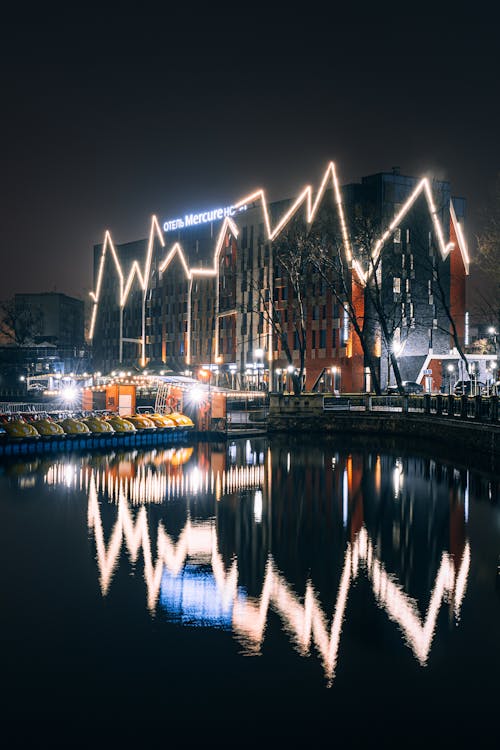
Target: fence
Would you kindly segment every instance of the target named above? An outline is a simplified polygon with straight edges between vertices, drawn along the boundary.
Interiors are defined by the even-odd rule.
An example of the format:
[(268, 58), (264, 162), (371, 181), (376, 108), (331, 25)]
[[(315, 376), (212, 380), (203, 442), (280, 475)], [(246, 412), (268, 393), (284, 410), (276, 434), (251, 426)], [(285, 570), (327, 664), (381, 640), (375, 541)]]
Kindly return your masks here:
[(375, 396), (367, 394), (346, 394), (341, 397), (323, 396), (323, 412), (337, 411), (387, 412), (418, 413), (432, 416), (453, 418), (469, 421), (499, 423), (499, 398), (495, 396), (461, 396), (438, 394)]
[(25, 403), (17, 402), (0, 402), (0, 413), (5, 414), (12, 414), (22, 412), (26, 413), (30, 412), (35, 413), (48, 411), (48, 407), (47, 403), (35, 403), (29, 402)]

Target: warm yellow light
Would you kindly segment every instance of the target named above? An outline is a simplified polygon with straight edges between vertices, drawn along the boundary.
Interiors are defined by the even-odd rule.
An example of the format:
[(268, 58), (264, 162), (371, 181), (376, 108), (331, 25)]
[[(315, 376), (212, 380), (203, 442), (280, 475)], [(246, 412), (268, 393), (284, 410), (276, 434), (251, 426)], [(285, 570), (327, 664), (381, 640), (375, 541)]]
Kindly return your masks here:
[[(332, 183), (345, 252), (360, 283), (365, 285), (377, 263), (384, 246), (422, 192), (424, 192), (443, 260), (455, 246), (452, 242), (446, 243), (443, 230), (437, 212), (428, 178), (423, 178), (395, 216), (373, 247), (370, 267), (365, 272), (357, 259), (352, 257), (351, 245), (344, 212), (340, 188), (334, 162), (329, 162), (314, 200), (312, 187), (308, 185), (302, 191), (285, 214), (281, 217), (273, 228), (264, 190), (259, 189), (234, 204), (236, 209), (256, 201), (260, 202), (268, 240), (274, 240), (301, 206), (305, 205), (306, 221), (312, 224), (329, 182)], [(153, 215), (145, 264), (142, 270), (137, 259), (133, 262), (126, 282), (110, 233), (106, 231), (99, 267), (96, 289), (90, 293), (94, 303), (92, 311), (89, 338), (93, 338), (107, 250), (111, 253), (120, 283), (119, 302), (122, 310), (126, 303), (135, 277), (145, 295), (149, 284), (154, 237), (158, 236), (163, 247), (165, 243), (157, 219)], [(216, 241), (213, 258), (213, 268), (190, 268), (181, 245), (177, 241), (171, 248), (159, 266), (160, 273), (165, 272), (174, 258), (178, 256), (188, 280), (198, 277), (214, 278), (216, 285), (216, 295), (218, 300), (219, 255), (228, 231), (237, 237), (239, 232), (233, 218), (226, 216)], [(456, 233), (466, 272), (469, 273), (469, 257), (461, 226), (457, 220), (453, 204), (450, 199), (450, 215)], [(215, 343), (215, 355), (218, 356), (218, 334)], [(190, 321), (191, 313), (190, 307), (187, 314)], [(191, 353), (188, 346), (188, 360)]]

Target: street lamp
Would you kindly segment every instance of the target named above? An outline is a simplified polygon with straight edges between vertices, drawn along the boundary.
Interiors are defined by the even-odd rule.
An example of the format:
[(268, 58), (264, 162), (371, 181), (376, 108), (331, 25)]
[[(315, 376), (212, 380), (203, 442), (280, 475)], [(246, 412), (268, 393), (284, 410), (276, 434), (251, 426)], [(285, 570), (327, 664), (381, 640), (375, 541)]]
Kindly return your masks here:
[(341, 389), (341, 368), (336, 366), (331, 367), (332, 377), (332, 385), (334, 393), (339, 393)]
[(497, 331), (495, 327), (491, 326), (488, 328), (488, 332), (492, 339), (494, 350), (495, 355), (497, 351)]
[(471, 363), (469, 367), (470, 389), (470, 395), (476, 396), (476, 388), (477, 378), (476, 367), (474, 363)]
[(454, 365), (450, 364), (448, 364), (447, 368), (449, 375), (448, 373), (449, 388), (449, 392), (450, 396), (452, 392), (451, 386), (452, 376), (453, 371), (454, 373)]
[(237, 369), (237, 365), (233, 363), (232, 362), (229, 366), (229, 370), (231, 375), (231, 386), (234, 391), (235, 383), (234, 381), (235, 377), (235, 373)]
[(257, 389), (260, 390), (260, 372), (262, 365), (263, 367), (262, 359), (264, 355), (264, 350), (261, 348), (255, 348), (254, 353), (256, 358), (257, 378)]
[(281, 377), (282, 373), (282, 369), (278, 367), (275, 371), (277, 388), (275, 389), (279, 392), (281, 392), (282, 388), (281, 389), (282, 382)]
[[(491, 395), (498, 395), (497, 391), (496, 382), (496, 375), (497, 367), (496, 363), (492, 362), (490, 367), (491, 377)], [(489, 395), (490, 394), (490, 390), (489, 389), (488, 394)]]

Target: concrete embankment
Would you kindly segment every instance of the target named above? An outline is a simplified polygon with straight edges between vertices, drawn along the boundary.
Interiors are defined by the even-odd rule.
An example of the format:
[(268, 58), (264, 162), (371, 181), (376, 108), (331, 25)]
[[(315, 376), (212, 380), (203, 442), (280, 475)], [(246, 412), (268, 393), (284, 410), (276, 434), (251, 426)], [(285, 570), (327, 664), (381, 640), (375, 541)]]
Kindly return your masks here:
[(488, 454), (500, 460), (500, 425), (473, 420), (410, 412), (372, 411), (324, 411), (321, 399), (303, 396), (298, 398), (271, 397), (268, 424), (268, 433), (319, 434), (359, 434), (369, 436), (398, 436), (425, 441), (448, 446), (455, 445), (462, 451), (472, 450)]

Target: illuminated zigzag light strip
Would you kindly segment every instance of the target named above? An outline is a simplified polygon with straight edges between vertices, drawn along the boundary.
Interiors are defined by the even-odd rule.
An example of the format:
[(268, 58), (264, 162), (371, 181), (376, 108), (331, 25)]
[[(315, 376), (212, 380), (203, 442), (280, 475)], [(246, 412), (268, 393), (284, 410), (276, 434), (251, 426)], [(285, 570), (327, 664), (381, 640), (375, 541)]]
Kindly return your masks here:
[[(234, 204), (236, 209), (253, 202), (260, 201), (268, 240), (272, 241), (277, 237), (302, 204), (306, 206), (306, 221), (312, 224), (330, 178), (332, 183), (346, 256), (352, 264), (361, 284), (365, 285), (386, 243), (423, 191), (432, 220), (442, 258), (445, 259), (454, 247), (454, 242), (445, 243), (444, 234), (437, 212), (428, 178), (423, 178), (395, 216), (387, 229), (375, 243), (372, 258), (372, 268), (364, 272), (357, 258), (353, 258), (340, 190), (334, 163), (329, 162), (314, 202), (312, 196), (312, 187), (309, 185), (304, 188), (291, 207), (272, 229), (269, 210), (264, 190), (260, 189), (248, 195)], [(92, 314), (89, 338), (93, 339), (97, 312), (100, 297), (106, 252), (109, 246), (120, 281), (120, 307), (124, 308), (133, 282), (136, 275), (145, 294), (148, 287), (154, 236), (156, 231), (163, 248), (165, 244), (156, 216), (152, 216), (152, 220), (145, 266), (142, 273), (138, 260), (133, 262), (126, 282), (110, 233), (106, 231), (98, 274), (96, 290), (90, 293), (94, 303)], [(163, 273), (177, 254), (183, 266), (187, 279), (191, 280), (195, 277), (211, 277), (218, 278), (219, 272), (217, 261), (226, 233), (229, 229), (237, 238), (238, 229), (234, 221), (226, 216), (218, 236), (213, 257), (213, 268), (190, 268), (181, 245), (177, 242), (171, 248), (158, 269)], [(469, 273), (469, 257), (461, 226), (457, 219), (453, 204), (450, 199), (450, 215), (456, 234), (466, 273)]]
[(133, 261), (127, 280), (125, 281), (123, 271), (109, 231), (106, 229), (100, 261), (97, 281), (96, 290), (90, 294), (94, 302), (91, 319), (89, 338), (92, 339), (94, 334), (97, 311), (100, 297), (106, 254), (108, 245), (116, 268), (120, 283), (120, 289), (119, 304), (122, 309), (125, 305), (136, 274), (138, 278), (140, 286), (145, 295), (149, 282), (155, 232), (156, 233), (163, 248), (165, 244), (163, 236), (155, 215), (153, 216), (150, 231), (144, 271), (142, 272), (139, 264), (137, 260)]
[(470, 546), (466, 543), (459, 570), (456, 570), (453, 557), (443, 551), (425, 617), (422, 622), (415, 600), (407, 595), (386, 571), (382, 562), (378, 559), (365, 527), (361, 528), (352, 544), (347, 544), (334, 613), (330, 628), (310, 580), (307, 584), (303, 605), (269, 556), (260, 598), (241, 600), (238, 596), (238, 571), (236, 558), (226, 574), (218, 547), (217, 533), (213, 520), (202, 522), (187, 521), (176, 543), (169, 537), (160, 521), (157, 532), (156, 559), (154, 563), (145, 505), (141, 508), (134, 521), (124, 493), (120, 491), (117, 517), (107, 548), (105, 543), (95, 476), (92, 471), (88, 488), (88, 526), (94, 533), (102, 594), (107, 594), (124, 543), (132, 562), (136, 561), (142, 547), (148, 607), (153, 612), (159, 595), (164, 565), (172, 575), (178, 575), (190, 556), (211, 564), (216, 582), (226, 604), (233, 604), (232, 626), (250, 653), (259, 653), (263, 640), (270, 607), (281, 616), (285, 629), (301, 654), (307, 655), (313, 641), (321, 657), (326, 676), (330, 681), (334, 679), (342, 628), (350, 587), (357, 577), (361, 561), (371, 583), (375, 597), (385, 610), (389, 618), (399, 626), (406, 642), (421, 665), (426, 664), (432, 643), (439, 613), (442, 603), (451, 601), (457, 620), (465, 593), (470, 561)]

